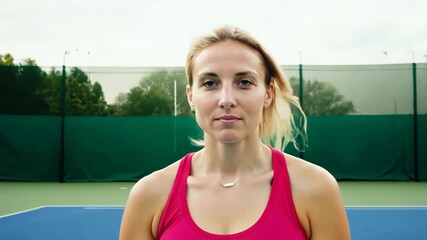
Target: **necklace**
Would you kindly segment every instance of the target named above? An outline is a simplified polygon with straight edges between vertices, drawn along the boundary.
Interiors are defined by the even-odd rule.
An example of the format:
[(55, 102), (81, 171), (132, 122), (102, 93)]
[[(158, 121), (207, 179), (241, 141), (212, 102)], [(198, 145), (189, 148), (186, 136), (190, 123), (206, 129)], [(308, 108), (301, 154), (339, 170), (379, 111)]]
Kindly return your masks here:
[(218, 176), (211, 172), (209, 168), (207, 166), (204, 159), (204, 150), (202, 153), (202, 161), (204, 166), (208, 172), (210, 174), (214, 176), (221, 185), (225, 188), (233, 187), (252, 167), (254, 165), (255, 161), (258, 158), (254, 158), (254, 159), (246, 170), (235, 180), (231, 182), (225, 182)]

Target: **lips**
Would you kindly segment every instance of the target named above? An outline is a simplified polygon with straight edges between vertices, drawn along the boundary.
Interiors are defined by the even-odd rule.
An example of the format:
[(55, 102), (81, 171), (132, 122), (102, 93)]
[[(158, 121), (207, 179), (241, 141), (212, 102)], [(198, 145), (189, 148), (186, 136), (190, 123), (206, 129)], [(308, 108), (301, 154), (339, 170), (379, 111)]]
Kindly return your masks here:
[(225, 115), (223, 116), (222, 116), (216, 119), (217, 120), (225, 124), (231, 124), (236, 122), (242, 119), (236, 116), (230, 115)]

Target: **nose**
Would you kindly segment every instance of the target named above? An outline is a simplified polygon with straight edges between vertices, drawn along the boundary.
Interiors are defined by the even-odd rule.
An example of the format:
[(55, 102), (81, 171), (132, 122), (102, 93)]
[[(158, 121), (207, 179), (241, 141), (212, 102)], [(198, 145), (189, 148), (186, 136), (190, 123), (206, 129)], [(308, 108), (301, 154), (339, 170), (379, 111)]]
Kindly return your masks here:
[(233, 92), (233, 88), (230, 86), (231, 87), (225, 86), (223, 86), (222, 90), (221, 88), (219, 103), (219, 107), (226, 109), (228, 109), (232, 108), (236, 106), (236, 102), (235, 95)]

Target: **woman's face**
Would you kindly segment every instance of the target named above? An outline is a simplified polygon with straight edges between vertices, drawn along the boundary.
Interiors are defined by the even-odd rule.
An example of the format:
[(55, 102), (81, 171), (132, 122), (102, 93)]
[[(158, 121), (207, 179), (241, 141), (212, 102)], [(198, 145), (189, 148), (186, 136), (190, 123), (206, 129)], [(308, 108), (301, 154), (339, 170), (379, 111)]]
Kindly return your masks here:
[(193, 85), (187, 89), (188, 102), (195, 108), (196, 119), (199, 125), (205, 131), (205, 141), (208, 138), (225, 143), (236, 143), (245, 139), (252, 137), (259, 139), (259, 126), (262, 119), (263, 108), (271, 104), (273, 89), (272, 85), (265, 87), (265, 72), (260, 58), (257, 52), (246, 45), (236, 41), (227, 40), (212, 45), (202, 50), (194, 59), (192, 76), (193, 78)]

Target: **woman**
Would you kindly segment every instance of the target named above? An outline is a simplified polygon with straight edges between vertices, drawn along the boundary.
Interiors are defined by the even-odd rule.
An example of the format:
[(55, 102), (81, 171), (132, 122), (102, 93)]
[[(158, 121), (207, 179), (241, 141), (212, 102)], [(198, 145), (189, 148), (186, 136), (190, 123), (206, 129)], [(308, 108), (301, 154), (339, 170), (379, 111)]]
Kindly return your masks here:
[[(289, 103), (301, 110), (297, 99), (293, 96), (289, 82), (285, 80), (278, 66), (261, 45), (248, 34), (237, 28), (225, 26), (208, 35), (195, 40), (187, 57), (186, 72), (188, 82), (187, 97), (197, 122), (204, 132), (203, 149), (195, 153), (190, 153), (179, 161), (140, 180), (132, 189), (123, 217), (120, 235), (121, 240), (146, 239), (279, 239), (343, 240), (350, 239), (348, 222), (337, 182), (326, 170), (305, 161), (279, 151), (289, 141), (295, 142), (295, 132)], [(275, 148), (268, 146), (272, 141)]]

